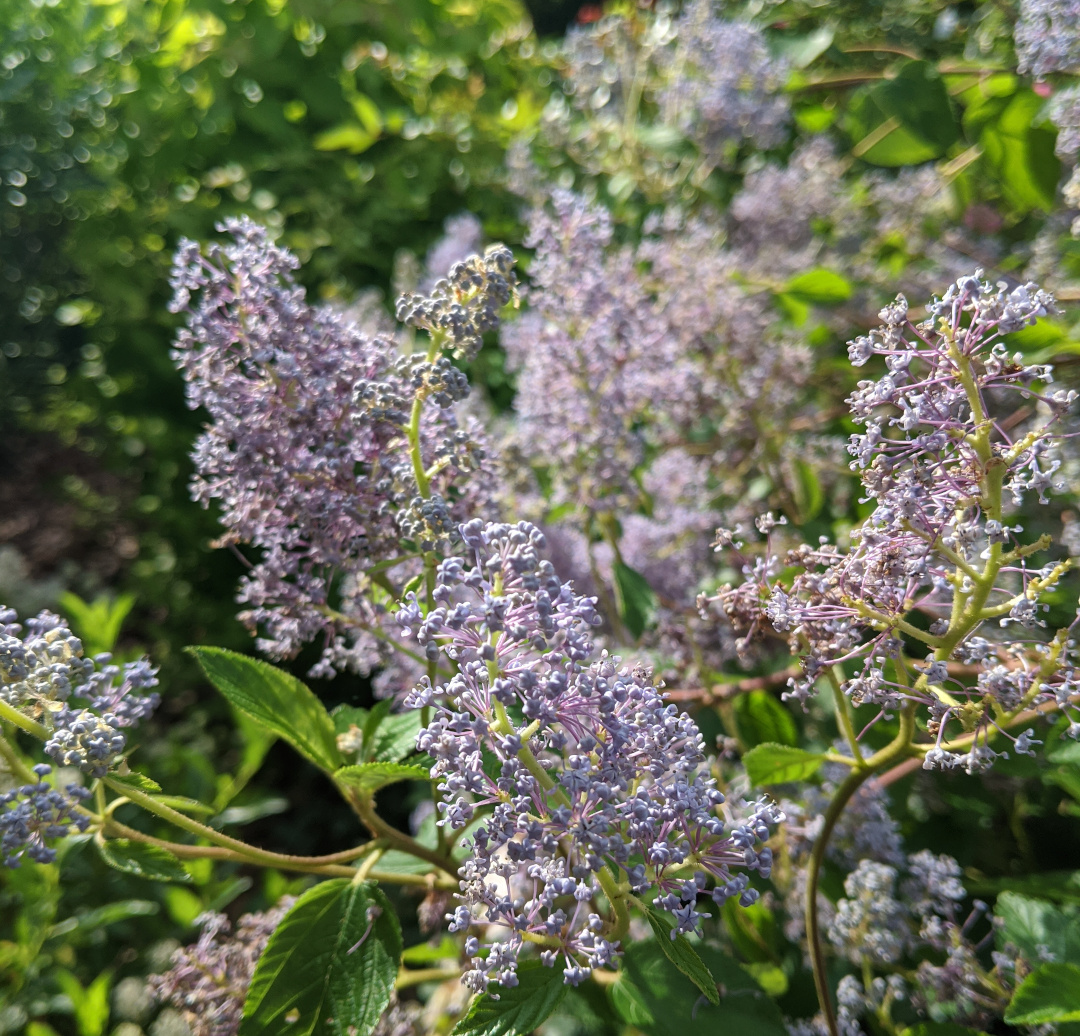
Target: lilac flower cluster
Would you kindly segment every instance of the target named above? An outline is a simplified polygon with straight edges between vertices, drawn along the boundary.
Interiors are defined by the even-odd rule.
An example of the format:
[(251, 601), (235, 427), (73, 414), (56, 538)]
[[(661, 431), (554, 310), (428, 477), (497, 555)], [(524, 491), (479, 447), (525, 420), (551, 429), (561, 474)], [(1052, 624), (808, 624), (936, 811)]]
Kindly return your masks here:
[(591, 511), (634, 509), (642, 496), (633, 474), (645, 458), (646, 440), (639, 428), (648, 415), (674, 410), (687, 397), (688, 369), (667, 324), (655, 310), (637, 272), (637, 259), (629, 249), (612, 249), (612, 224), (607, 211), (566, 190), (553, 191), (550, 206), (532, 212), (526, 244), (537, 252), (529, 271), (533, 286), (524, 294), (531, 307), (522, 317), (506, 326), (501, 337), (511, 364), (518, 372), (517, 410), (522, 448), (548, 464), (554, 481), (553, 503), (570, 502)]
[[(60, 765), (76, 767), (93, 777), (101, 777), (118, 761), (127, 744), (122, 729), (133, 726), (151, 714), (161, 700), (156, 692), (146, 693), (157, 684), (156, 670), (144, 659), (117, 666), (108, 652), (87, 659), (81, 642), (63, 623), (60, 617), (45, 610), (25, 623), (25, 634), (13, 610), (0, 607), (0, 699), (42, 725), (49, 735), (44, 750)], [(71, 707), (72, 699), (81, 699), (88, 703), (86, 707)]]
[(1080, 65), (1080, 5), (1074, 0), (1021, 0), (1020, 15), (1014, 30), (1014, 39), (1018, 60), (1018, 68), (1021, 73), (1030, 73), (1040, 78), (1057, 71), (1068, 71)]
[(7, 867), (18, 867), (23, 854), (40, 863), (51, 863), (56, 857), (56, 851), (47, 842), (87, 828), (90, 817), (78, 811), (78, 803), (90, 795), (89, 790), (74, 784), (67, 785), (66, 793), (53, 787), (44, 780), (52, 768), (45, 764), (38, 764), (32, 769), (39, 779), (37, 783), (23, 785), (0, 795), (0, 857)]
[(348, 667), (365, 673), (385, 657), (385, 649), (371, 632), (384, 619), (370, 592), (372, 566), (448, 545), (455, 523), (467, 516), (493, 512), (494, 475), (485, 437), (473, 420), (459, 420), (451, 408), (468, 394), (467, 380), (442, 352), (471, 357), (513, 293), (512, 255), (502, 246), (458, 263), (424, 295), (403, 296), (397, 307), (401, 320), (432, 335), (428, 353), (405, 354), (390, 337), (366, 334), (337, 311), (310, 306), (293, 276), (298, 260), (272, 243), (265, 229), (247, 220), (231, 220), (221, 227), (232, 240), (202, 252), (194, 242), (182, 243), (173, 266), (174, 310), (187, 313), (187, 326), (178, 333), (174, 355), (188, 383), (188, 405), (205, 408), (212, 421), (196, 443), (193, 496), (202, 502), (221, 501), (226, 544), (250, 544), (261, 553), (243, 581), (239, 599), (249, 606), (240, 616), (252, 630), (264, 632), (259, 647), (275, 658), (287, 657), (321, 634), (325, 644), (318, 674)]
[(713, 0), (693, 0), (674, 23), (675, 46), (664, 51), (661, 60), (669, 79), (658, 99), (668, 125), (677, 125), (714, 163), (724, 160), (730, 151), (746, 140), (763, 151), (781, 144), (785, 138), (790, 115), (788, 99), (782, 93), (789, 71), (785, 63), (772, 56), (760, 29), (747, 22), (718, 18), (713, 12)]
[(170, 1004), (181, 1012), (193, 1036), (236, 1036), (240, 1024), (243, 1006), (258, 959), (270, 938), (292, 904), (292, 897), (285, 897), (270, 911), (242, 915), (234, 928), (226, 916), (219, 913), (204, 913), (195, 921), (201, 930), (197, 942), (177, 950), (173, 956), (173, 967), (163, 974), (150, 977), (150, 988), (158, 1002)]
[(718, 811), (724, 798), (707, 772), (702, 737), (691, 719), (666, 702), (646, 669), (623, 666), (617, 658), (596, 654), (588, 631), (599, 622), (593, 599), (578, 596), (540, 556), (544, 538), (533, 525), (485, 525), (477, 519), (460, 530), (470, 557), (445, 559), (438, 569), (433, 609), (426, 613), (410, 598), (397, 619), (431, 657), (444, 656), (457, 667), (456, 675), (435, 687), (425, 677), (405, 702), (410, 707), (434, 707), (434, 717), (418, 736), (417, 747), (435, 759), (432, 774), (442, 795), (440, 823), (460, 830), (473, 823), (469, 857), (461, 869), (461, 905), (450, 915), (451, 931), (506, 929), (508, 936), (490, 941), (484, 957), (476, 934), (465, 943), (474, 965), (463, 980), (477, 992), (493, 981), (513, 986), (518, 956), (526, 939), (543, 944), (542, 962), (552, 967), (561, 957), (566, 981), (575, 984), (615, 960), (623, 933), (602, 918), (598, 896), (617, 913), (619, 900), (656, 889), (656, 904), (672, 913), (676, 931), (694, 931), (704, 915), (695, 908), (699, 895), (708, 893), (716, 904), (734, 896), (747, 905), (757, 898), (745, 871), (769, 874), (772, 851), (760, 846), (782, 814), (769, 802), (752, 803), (742, 820), (729, 824)]
[[(862, 380), (849, 401), (853, 418), (867, 430), (852, 437), (849, 449), (874, 511), (851, 535), (853, 546), (845, 551), (824, 541), (766, 555), (744, 569), (747, 579), (739, 588), (725, 587), (714, 600), (750, 635), (765, 625), (788, 637), (792, 651), (803, 658), (804, 677), (793, 681), (789, 696), (803, 702), (827, 670), (854, 662), (859, 670), (841, 686), (854, 704), (871, 703), (888, 712), (917, 701), (929, 709), (929, 730), (938, 743), (925, 754), (927, 767), (963, 766), (969, 773), (986, 768), (997, 754), (989, 746), (991, 706), (1014, 714), (1047, 701), (1069, 712), (1079, 690), (1076, 649), (1067, 629), (1047, 643), (991, 632), (1017, 623), (1026, 630), (1040, 625), (1040, 599), (1065, 570), (1055, 563), (1033, 569), (1028, 557), (1049, 544), (1044, 540), (1022, 546), (1004, 511), (1009, 496), (1016, 505), (1031, 491), (1042, 501), (1056, 486), (1055, 423), (1072, 403), (1076, 393), (1042, 389), (1052, 378), (1050, 369), (1010, 355), (1002, 336), (1029, 325), (1053, 308), (1053, 299), (1032, 285), (994, 287), (977, 276), (963, 278), (929, 306), (930, 318), (915, 326), (903, 297), (880, 313), (884, 326), (848, 344), (852, 362), (859, 367), (875, 355), (884, 357), (888, 371), (879, 380)], [(1037, 405), (1035, 420), (1011, 431), (994, 413), (1010, 397)], [(975, 734), (958, 754), (943, 741), (946, 724), (957, 719)], [(929, 648), (926, 660), (908, 658), (903, 637)], [(1031, 752), (1033, 730), (1011, 738), (1017, 752)], [(962, 667), (975, 667), (975, 681), (961, 678)], [(758, 527), (770, 534), (778, 522), (768, 519)], [(797, 574), (778, 581), (781, 566)]]

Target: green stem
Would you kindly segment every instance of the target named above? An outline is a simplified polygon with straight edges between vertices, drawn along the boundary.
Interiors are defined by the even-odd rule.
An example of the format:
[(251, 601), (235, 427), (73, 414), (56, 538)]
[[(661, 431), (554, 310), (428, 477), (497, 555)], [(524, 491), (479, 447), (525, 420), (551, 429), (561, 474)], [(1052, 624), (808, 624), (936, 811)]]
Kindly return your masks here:
[(415, 970), (402, 969), (399, 972), (394, 987), (399, 990), (427, 982), (443, 982), (460, 977), (460, 970), (456, 968), (434, 968)]
[[(219, 846), (203, 846), (178, 843), (148, 835), (108, 817), (101, 830), (102, 837), (119, 837), (164, 849), (181, 859), (211, 859), (251, 865), (272, 866), (282, 870), (331, 876), (354, 876), (355, 869), (337, 864), (315, 863), (302, 864), (299, 857), (293, 862), (279, 862), (270, 864), (235, 850)], [(349, 856), (353, 855), (355, 851), (350, 851)]]
[(355, 811), (374, 836), (382, 840), (389, 846), (400, 850), (432, 864), (453, 878), (457, 877), (458, 866), (452, 857), (421, 845), (416, 840), (388, 824), (375, 812), (373, 796), (349, 790), (345, 795)]
[[(406, 437), (409, 444), (411, 459), (419, 495), (426, 499), (430, 497), (430, 480), (424, 467), (420, 444), (420, 428), (424, 403), (424, 396), (419, 393), (414, 398), (409, 421), (406, 430)], [(432, 333), (431, 340), (426, 356), (426, 363), (433, 363), (441, 352), (443, 336)]]
[(843, 810), (862, 784), (876, 772), (892, 765), (910, 752), (915, 731), (915, 701), (904, 704), (900, 717), (900, 728), (895, 739), (887, 746), (867, 759), (864, 766), (852, 770), (838, 787), (825, 812), (822, 829), (814, 845), (809, 859), (805, 909), (805, 925), (816, 990), (830, 1036), (840, 1036), (828, 982), (817, 901), (820, 876), (829, 840)]
[(829, 666), (826, 671), (826, 675), (832, 690), (838, 724), (841, 728), (848, 742), (855, 760), (861, 765), (864, 760), (853, 725), (849, 702), (842, 689), (841, 682), (836, 672), (837, 666)]
[(5, 720), (40, 740), (47, 740), (50, 732), (45, 726), (26, 716), (6, 702), (0, 700), (0, 719)]
[[(157, 816), (188, 832), (206, 840), (220, 847), (234, 851), (247, 862), (285, 869), (305, 869), (312, 866), (330, 865), (353, 859), (367, 850), (361, 847), (323, 857), (308, 857), (282, 854), (257, 848), (237, 839), (232, 838), (187, 816), (129, 785), (104, 777), (103, 782), (114, 791)], [(144, 841), (148, 836), (140, 836)]]
[(0, 754), (8, 764), (12, 774), (18, 776), (28, 783), (38, 783), (38, 777), (33, 772), (23, 761), (12, 745), (0, 734)]

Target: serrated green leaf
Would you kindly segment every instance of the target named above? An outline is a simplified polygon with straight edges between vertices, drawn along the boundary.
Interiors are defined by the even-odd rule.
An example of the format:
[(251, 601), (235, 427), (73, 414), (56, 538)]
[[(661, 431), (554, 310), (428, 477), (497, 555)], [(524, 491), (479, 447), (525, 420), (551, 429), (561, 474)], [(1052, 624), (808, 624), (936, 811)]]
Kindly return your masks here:
[(741, 758), (752, 785), (762, 785), (804, 781), (817, 771), (825, 760), (825, 756), (787, 745), (767, 742), (753, 748)]
[(737, 696), (734, 706), (740, 739), (750, 748), (765, 743), (774, 743), (791, 747), (797, 746), (798, 731), (791, 713), (767, 691), (759, 690)]
[(417, 766), (385, 762), (373, 762), (342, 767), (334, 773), (334, 778), (337, 783), (365, 794), (370, 794), (387, 785), (406, 780), (429, 780), (429, 771)]
[(614, 575), (617, 607), (619, 614), (628, 632), (636, 639), (640, 637), (654, 617), (657, 603), (655, 593), (643, 575), (620, 561), (614, 563)]
[(235, 707), (264, 728), (287, 741), (312, 763), (327, 772), (335, 771), (343, 763), (337, 745), (333, 721), (319, 700), (306, 685), (291, 675), (264, 662), (222, 648), (194, 647), (187, 650), (196, 658), (211, 682)]
[(528, 1036), (552, 1013), (566, 995), (567, 987), (560, 969), (545, 967), (536, 961), (528, 961), (518, 967), (518, 986), (498, 989), (499, 1000), (495, 1000), (491, 994), (483, 994), (475, 999), (466, 1014), (452, 1030), (452, 1036)]
[(612, 1004), (621, 1018), (650, 1036), (714, 1036), (718, 1033), (731, 1033), (740, 1036), (785, 1036), (787, 1031), (780, 1011), (753, 979), (733, 959), (709, 946), (699, 946), (699, 954), (719, 984), (720, 1004), (710, 1003), (688, 979), (671, 966), (655, 938), (627, 946), (618, 981), (609, 988)]
[(299, 898), (276, 929), (259, 960), (245, 1002), (238, 1036), (310, 1036), (315, 1032), (344, 1036), (368, 1036), (391, 999), (402, 950), (400, 925), (386, 896), (374, 884), (353, 885), (348, 879), (335, 879), (315, 885)]
[(659, 946), (665, 957), (703, 993), (711, 1003), (718, 1005), (720, 1001), (716, 981), (698, 954), (684, 935), (678, 934), (672, 937), (674, 922), (670, 917), (643, 905), (643, 912), (653, 931)]
[(1044, 963), (1025, 978), (1014, 994), (1006, 1010), (1004, 1018), (1007, 1023), (1013, 1025), (1039, 1025), (1080, 1021), (1080, 966), (1062, 962)]
[(96, 842), (102, 859), (114, 869), (152, 880), (190, 882), (191, 876), (177, 857), (171, 852), (161, 847), (127, 839), (119, 838)]
[(109, 775), (111, 781), (119, 784), (123, 784), (136, 790), (149, 794), (159, 793), (163, 790), (156, 782), (142, 774), (134, 771), (122, 776), (114, 773)]
[(997, 922), (996, 937), (999, 949), (1011, 943), (1029, 960), (1036, 961), (1049, 950), (1057, 961), (1080, 965), (1080, 908), (1076, 904), (1051, 902), (1007, 891), (998, 896), (994, 911)]
[(823, 268), (816, 268), (789, 280), (782, 289), (784, 294), (795, 298), (804, 303), (820, 305), (834, 305), (850, 299), (853, 290), (851, 284), (842, 276), (834, 271)]
[(418, 709), (412, 711), (386, 716), (372, 734), (370, 758), (376, 761), (387, 762), (399, 762), (416, 751), (416, 738), (421, 726), (421, 715)]

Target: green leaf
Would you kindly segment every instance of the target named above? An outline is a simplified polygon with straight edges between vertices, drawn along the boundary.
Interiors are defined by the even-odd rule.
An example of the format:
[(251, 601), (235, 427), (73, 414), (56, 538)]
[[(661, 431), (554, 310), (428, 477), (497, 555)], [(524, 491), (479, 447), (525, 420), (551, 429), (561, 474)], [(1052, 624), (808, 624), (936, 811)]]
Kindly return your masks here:
[(280, 796), (270, 796), (242, 805), (228, 807), (220, 812), (211, 823), (213, 827), (219, 829), (232, 825), (246, 825), (268, 816), (278, 815), (287, 811), (290, 805), (288, 800)]
[(942, 79), (932, 64), (924, 61), (910, 61), (902, 65), (895, 77), (858, 92), (851, 103), (849, 130), (855, 140), (854, 154), (872, 164), (891, 167), (917, 164), (942, 157), (960, 137), (960, 128), (953, 105)]
[(700, 956), (719, 983), (720, 1004), (710, 1003), (687, 978), (673, 968), (664, 956), (658, 939), (630, 944), (626, 951), (619, 980), (609, 988), (613, 1006), (622, 1019), (650, 1036), (714, 1036), (718, 1033), (731, 1033), (740, 1036), (785, 1036), (787, 1031), (780, 1011), (748, 973), (730, 957), (708, 946), (699, 947)]
[(306, 685), (291, 675), (264, 662), (224, 649), (208, 647), (194, 647), (188, 649), (197, 659), (212, 684), (239, 710), (267, 730), (288, 741), (306, 758), (324, 771), (331, 772), (339, 767), (342, 761), (337, 745), (333, 721), (317, 698)]
[(76, 976), (63, 968), (52, 971), (57, 983), (71, 1002), (79, 1036), (100, 1036), (105, 1030), (109, 1015), (109, 990), (112, 982), (113, 972), (109, 970), (102, 972), (88, 986), (83, 987)]
[(378, 138), (378, 134), (370, 132), (364, 127), (356, 123), (344, 123), (316, 135), (314, 142), (315, 150), (324, 151), (346, 150), (353, 154), (360, 154), (372, 146)]
[(386, 716), (370, 736), (371, 749), (369, 755), (374, 760), (388, 762), (399, 762), (416, 751), (416, 737), (421, 727), (421, 713), (416, 709), (408, 712)]
[(315, 1032), (344, 1036), (368, 1036), (391, 999), (402, 950), (401, 927), (386, 896), (374, 884), (353, 885), (348, 879), (334, 879), (318, 884), (301, 895), (275, 931), (258, 962), (244, 1007), (238, 1036), (310, 1036)]
[(125, 785), (135, 790), (150, 794), (159, 793), (163, 790), (155, 781), (138, 772), (132, 772), (124, 775), (110, 774), (109, 777), (112, 782)]
[(767, 994), (771, 997), (776, 998), (784, 996), (789, 988), (789, 981), (787, 975), (783, 969), (777, 965), (769, 962), (757, 962), (743, 965)]
[(362, 764), (345, 766), (335, 772), (334, 777), (336, 782), (365, 794), (370, 794), (387, 785), (406, 780), (430, 780), (429, 771), (417, 766), (385, 762), (373, 762)]
[(354, 725), (363, 731), (370, 710), (364, 708), (345, 705), (339, 705), (332, 710), (330, 714), (337, 734), (347, 733)]
[(192, 891), (184, 887), (175, 885), (165, 890), (165, 902), (169, 914), (176, 923), (185, 927), (190, 926), (199, 915), (205, 911), (203, 900)]
[(484, 994), (475, 999), (466, 1014), (452, 1030), (452, 1036), (528, 1036), (551, 1014), (564, 998), (568, 990), (560, 969), (555, 967), (548, 968), (535, 961), (527, 961), (518, 967), (518, 986), (509, 988), (499, 988), (497, 1001), (491, 994)]
[(1069, 328), (1058, 321), (1040, 318), (1035, 324), (1010, 333), (1004, 338), (1007, 346), (1028, 353), (1044, 349), (1066, 340), (1069, 336)]
[(1039, 960), (1046, 951), (1052, 953), (1057, 961), (1080, 965), (1080, 908), (1074, 903), (1054, 903), (1008, 891), (998, 897), (994, 911), (998, 925), (996, 935), (999, 949), (1010, 943), (1014, 944), (1027, 959), (1033, 961)]
[(791, 464), (794, 481), (793, 490), (798, 511), (797, 522), (801, 524), (808, 522), (819, 514), (825, 502), (825, 495), (818, 474), (813, 465), (800, 457), (795, 457)]
[(448, 935), (444, 935), (438, 944), (433, 946), (429, 943), (421, 943), (408, 948), (403, 951), (401, 959), (402, 963), (414, 966), (437, 963), (442, 960), (460, 957), (460, 946)]
[[(1035, 208), (1048, 211), (1054, 208), (1061, 165), (1054, 151), (1055, 133), (1038, 125), (1045, 100), (1030, 90), (1022, 90), (1006, 101), (991, 102), (981, 107), (978, 116), (985, 119), (978, 137), (983, 153), (982, 160), (998, 178), (1006, 201), (1021, 215)], [(985, 117), (994, 112), (996, 117)]]
[(791, 67), (801, 69), (807, 67), (831, 46), (835, 34), (832, 26), (824, 25), (807, 34), (797, 37), (780, 40), (777, 47), (779, 55), (784, 58)]
[(1013, 1025), (1036, 1025), (1080, 1021), (1080, 965), (1054, 962), (1043, 964), (1026, 977), (1014, 994), (1006, 1010), (1004, 1018), (1007, 1023)]
[(103, 860), (114, 869), (152, 880), (190, 882), (191, 876), (177, 857), (171, 852), (162, 847), (122, 838), (115, 838), (96, 843)]
[(842, 303), (850, 298), (853, 290), (851, 285), (843, 276), (825, 268), (815, 268), (788, 281), (782, 289), (783, 293), (807, 304), (832, 305)]
[(1080, 903), (1080, 871), (1045, 871), (1028, 875), (970, 878), (966, 884), (970, 894), (982, 897), (995, 896), (1007, 891), (1059, 903)]
[[(375, 102), (365, 95), (360, 93), (354, 93), (351, 98), (350, 102), (358, 119), (367, 133), (374, 137), (378, 137), (383, 127), (383, 121), (382, 116)], [(379, 566), (373, 566), (376, 570)]]
[(705, 964), (685, 936), (681, 934), (672, 937), (674, 921), (670, 916), (655, 911), (643, 904), (642, 909), (656, 937), (657, 942), (665, 957), (703, 993), (711, 1003), (718, 1005), (720, 1001), (716, 981)]
[(71, 592), (64, 592), (59, 599), (59, 605), (69, 618), (74, 632), (82, 640), (86, 655), (91, 656), (103, 652), (112, 652), (114, 648), (124, 621), (134, 605), (135, 597), (124, 593), (114, 600), (107, 594), (100, 595), (92, 602), (87, 602)]
[(162, 795), (152, 795), (153, 801), (179, 811), (199, 815), (213, 815), (216, 811), (214, 807), (196, 800), (182, 796)]
[(737, 696), (734, 706), (739, 735), (743, 742), (751, 748), (767, 742), (792, 747), (798, 744), (798, 731), (790, 711), (764, 689)]
[(640, 637), (654, 616), (657, 602), (655, 594), (644, 576), (620, 561), (615, 561), (614, 568), (616, 602), (619, 615), (630, 634), (636, 639)]
[(742, 757), (742, 762), (753, 785), (762, 785), (804, 781), (817, 771), (825, 760), (824, 755), (782, 744), (767, 742), (753, 748)]
[(792, 323), (799, 328), (807, 324), (810, 314), (810, 307), (803, 301), (791, 295), (782, 292), (776, 295), (776, 301)]
[(160, 905), (153, 901), (132, 899), (114, 902), (67, 919), (54, 926), (50, 933), (50, 937), (78, 929), (83, 933), (89, 933), (96, 929), (136, 917), (154, 916), (160, 912)]

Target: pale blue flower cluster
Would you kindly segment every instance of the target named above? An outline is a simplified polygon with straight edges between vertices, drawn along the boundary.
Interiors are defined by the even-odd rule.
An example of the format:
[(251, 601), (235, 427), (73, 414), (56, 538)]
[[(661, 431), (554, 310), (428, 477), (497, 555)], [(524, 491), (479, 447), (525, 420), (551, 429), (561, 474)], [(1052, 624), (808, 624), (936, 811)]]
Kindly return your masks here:
[(56, 850), (47, 843), (77, 831), (84, 831), (89, 823), (89, 816), (79, 811), (78, 804), (90, 794), (89, 790), (74, 784), (68, 785), (65, 792), (55, 788), (44, 780), (52, 768), (44, 763), (32, 768), (39, 782), (21, 786), (0, 795), (0, 859), (8, 867), (18, 867), (23, 854), (38, 863), (49, 863), (56, 859)]
[(719, 810), (725, 799), (708, 773), (702, 737), (693, 721), (665, 699), (648, 671), (594, 650), (589, 631), (598, 621), (593, 599), (578, 596), (542, 557), (543, 537), (534, 526), (487, 524), (476, 519), (460, 529), (469, 555), (443, 560), (437, 574), (433, 609), (426, 613), (412, 597), (397, 619), (432, 658), (446, 657), (457, 669), (456, 675), (436, 686), (425, 678), (405, 702), (409, 707), (433, 707), (434, 716), (418, 737), (417, 747), (435, 760), (432, 772), (442, 796), (440, 823), (471, 831), (470, 854), (461, 871), (461, 904), (450, 917), (452, 931), (466, 931), (475, 925), (506, 929), (507, 936), (490, 944), (485, 957), (475, 936), (466, 944), (474, 964), (464, 981), (478, 991), (493, 981), (512, 986), (525, 935), (541, 937), (545, 965), (563, 960), (565, 980), (576, 985), (594, 968), (610, 965), (620, 949), (592, 904), (613, 871), (635, 896), (656, 890), (655, 904), (672, 913), (676, 932), (696, 930), (705, 915), (695, 908), (700, 895), (720, 904), (732, 896), (749, 905), (758, 897), (748, 883), (748, 871), (769, 875), (772, 853), (762, 843), (783, 814), (767, 801), (748, 804), (742, 817), (732, 821)]
[[(122, 729), (133, 726), (150, 715), (159, 703), (159, 695), (149, 689), (157, 685), (156, 671), (145, 658), (119, 666), (107, 652), (87, 659), (81, 641), (63, 623), (60, 617), (46, 611), (20, 625), (13, 610), (0, 607), (0, 698), (45, 727), (48, 733), (44, 750), (60, 765), (76, 767), (94, 778), (102, 776), (119, 760), (127, 744)], [(88, 705), (73, 708), (74, 699), (83, 699)]]

